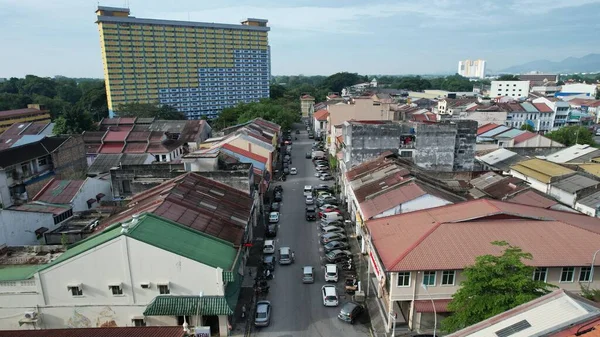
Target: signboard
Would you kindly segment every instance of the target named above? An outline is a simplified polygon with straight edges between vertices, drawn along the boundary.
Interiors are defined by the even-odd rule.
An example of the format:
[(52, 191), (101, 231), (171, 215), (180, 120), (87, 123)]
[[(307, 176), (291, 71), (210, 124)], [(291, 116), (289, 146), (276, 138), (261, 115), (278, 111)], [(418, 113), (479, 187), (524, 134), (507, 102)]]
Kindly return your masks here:
[(211, 335), (210, 327), (208, 326), (203, 326), (201, 327), (196, 327), (195, 329), (194, 336), (197, 337), (210, 337)]

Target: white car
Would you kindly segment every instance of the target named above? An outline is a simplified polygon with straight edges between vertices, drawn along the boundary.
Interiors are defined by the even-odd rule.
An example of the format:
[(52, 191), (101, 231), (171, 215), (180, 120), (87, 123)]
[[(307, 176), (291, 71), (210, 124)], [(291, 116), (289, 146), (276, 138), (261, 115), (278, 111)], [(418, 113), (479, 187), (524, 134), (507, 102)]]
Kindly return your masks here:
[(270, 212), (269, 217), (269, 223), (278, 223), (279, 221), (279, 212)]
[(304, 188), (303, 193), (305, 197), (311, 195), (312, 197), (313, 187), (310, 185), (305, 185)]
[(322, 288), (322, 292), (323, 304), (324, 306), (333, 307), (338, 306), (338, 300), (337, 291), (335, 285), (324, 285)]
[(297, 173), (297, 169), (293, 167), (290, 169), (290, 174), (292, 175), (296, 175)]
[(338, 280), (338, 269), (336, 264), (326, 264), (325, 267), (325, 277), (324, 277), (326, 282), (337, 282)]
[(314, 199), (312, 195), (308, 196), (306, 196), (306, 200), (305, 201), (306, 205), (310, 205), (314, 204)]

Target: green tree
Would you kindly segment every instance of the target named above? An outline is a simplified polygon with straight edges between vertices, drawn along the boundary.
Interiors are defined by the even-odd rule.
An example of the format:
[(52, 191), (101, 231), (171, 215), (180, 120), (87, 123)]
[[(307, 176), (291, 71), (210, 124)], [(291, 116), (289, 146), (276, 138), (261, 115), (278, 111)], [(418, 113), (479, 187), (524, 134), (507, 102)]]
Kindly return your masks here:
[(268, 99), (264, 99), (259, 102), (245, 103), (240, 103), (236, 106), (224, 109), (211, 125), (214, 128), (218, 130), (234, 125), (247, 122), (256, 118), (262, 118), (280, 125), (283, 129), (287, 129), (291, 128), (292, 124), (300, 120), (300, 113), (299, 109), (295, 109), (296, 104), (283, 99), (276, 100)]
[(80, 83), (80, 87), (82, 91), (82, 95), (78, 103), (87, 111), (91, 114), (95, 121), (99, 121), (103, 118), (108, 116), (108, 108), (106, 91), (104, 81), (89, 81)]
[(577, 144), (588, 144), (594, 146), (596, 145), (595, 141), (594, 141), (592, 132), (588, 128), (581, 126), (576, 125), (574, 126), (569, 126), (563, 127), (555, 131), (549, 132), (545, 136), (566, 146), (571, 146)]
[(272, 84), (270, 87), (270, 98), (274, 99), (283, 98), (286, 92), (286, 88), (284, 86), (277, 84)]
[(17, 93), (8, 93), (0, 93), (0, 111), (26, 108), (28, 104), (34, 103), (31, 96)]
[(54, 134), (58, 135), (63, 134), (80, 134), (85, 131), (95, 130), (95, 125), (90, 114), (79, 106), (71, 106), (66, 108), (55, 121), (55, 125), (53, 130)]
[(23, 80), (21, 92), (25, 94), (31, 95), (35, 94), (53, 98), (57, 95), (56, 86), (56, 82), (49, 78), (44, 78), (33, 75), (26, 75), (25, 79)]
[(549, 293), (554, 286), (541, 281), (536, 281), (532, 279), (534, 268), (524, 264), (522, 260), (532, 260), (532, 255), (523, 251), (518, 247), (512, 246), (503, 241), (492, 242), (494, 246), (505, 247), (502, 255), (485, 255), (477, 257), (474, 265), (465, 268), (462, 274), (465, 278), (460, 288), (454, 295), (448, 307), (452, 314), (442, 321), (442, 330), (450, 333), (474, 324), (522, 304)]
[(507, 74), (503, 75), (502, 75), (496, 80), (501, 81), (518, 81), (520, 80), (518, 76)]
[(359, 75), (355, 73), (341, 72), (332, 75), (324, 79), (321, 87), (328, 89), (334, 92), (340, 92), (344, 88), (356, 84), (369, 81), (368, 77)]
[(525, 123), (527, 124), (523, 124), (520, 128), (522, 130), (533, 132), (535, 132), (535, 128), (529, 124)]
[(134, 117), (149, 118), (153, 117), (162, 120), (181, 120), (186, 119), (184, 114), (172, 106), (164, 105), (160, 106), (156, 104), (146, 103), (127, 103), (119, 105), (116, 114), (120, 117)]

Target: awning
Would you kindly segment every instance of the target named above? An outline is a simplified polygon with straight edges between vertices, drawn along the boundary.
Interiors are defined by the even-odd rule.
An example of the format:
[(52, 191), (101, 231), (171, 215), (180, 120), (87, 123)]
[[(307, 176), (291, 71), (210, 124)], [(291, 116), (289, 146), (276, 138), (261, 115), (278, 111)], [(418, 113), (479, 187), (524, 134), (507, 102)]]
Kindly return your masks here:
[[(432, 313), (434, 312), (431, 300), (416, 300), (414, 306), (416, 312), (428, 313)], [(452, 300), (446, 299), (442, 300), (434, 300), (436, 312), (439, 313), (444, 313), (449, 312), (448, 307), (448, 303)]]
[(218, 315), (230, 315), (234, 313), (228, 305), (225, 297), (219, 296), (177, 296), (167, 295), (165, 296), (157, 296), (146, 308), (144, 312), (144, 316), (182, 316), (203, 315), (207, 316)]

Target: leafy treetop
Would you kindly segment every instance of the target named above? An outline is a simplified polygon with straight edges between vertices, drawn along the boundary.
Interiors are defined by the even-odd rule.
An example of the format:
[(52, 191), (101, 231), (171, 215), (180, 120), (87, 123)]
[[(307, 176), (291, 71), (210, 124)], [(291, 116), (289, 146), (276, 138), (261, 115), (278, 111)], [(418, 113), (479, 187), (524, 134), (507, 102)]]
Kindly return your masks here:
[(577, 144), (588, 144), (594, 146), (596, 146), (592, 132), (588, 128), (581, 126), (573, 125), (575, 126), (569, 126), (563, 127), (555, 131), (549, 132), (545, 136), (566, 146), (571, 146)]

